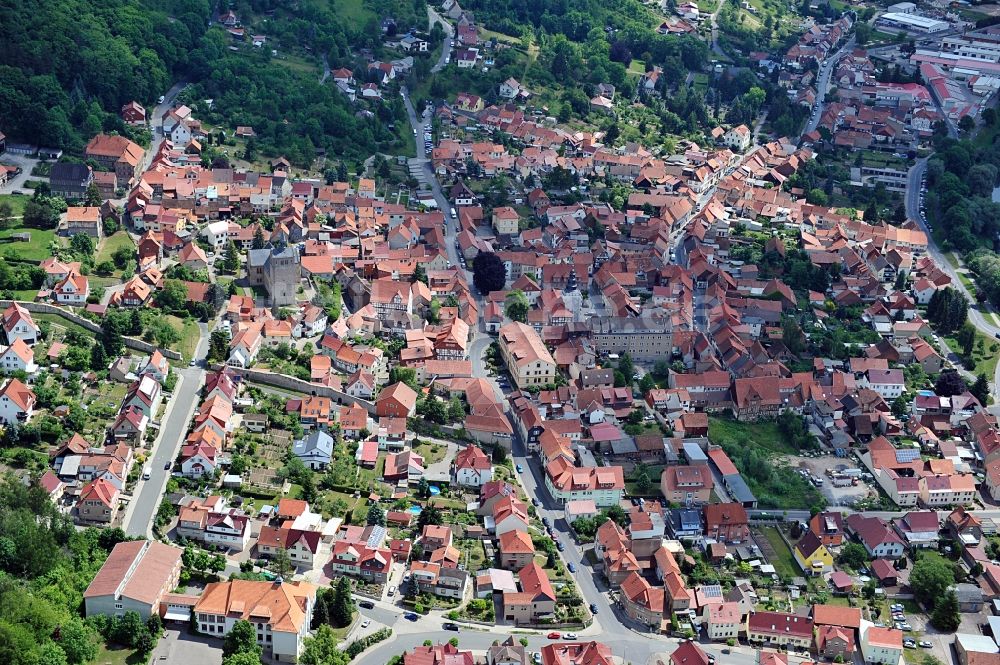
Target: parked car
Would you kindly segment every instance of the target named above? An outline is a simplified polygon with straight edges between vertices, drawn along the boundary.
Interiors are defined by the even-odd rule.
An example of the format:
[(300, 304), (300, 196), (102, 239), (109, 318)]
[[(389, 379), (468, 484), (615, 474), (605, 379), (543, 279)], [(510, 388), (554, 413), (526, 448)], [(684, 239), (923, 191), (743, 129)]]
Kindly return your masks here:
[(563, 543), (559, 540), (556, 544), (557, 549), (561, 552), (562, 551), (564, 551), (565, 547)]
[(361, 624), (362, 629), (363, 628), (367, 628), (370, 624), (372, 622), (368, 619), (365, 619)]
[(598, 614), (598, 608), (596, 604), (595, 603), (591, 603), (589, 607), (590, 610), (592, 614)]
[(568, 569), (570, 573), (575, 573), (577, 569), (576, 568), (575, 564), (571, 561), (567, 566)]
[(550, 632), (547, 636), (548, 639), (556, 640), (561, 638), (561, 634), (558, 632)]
[(539, 507), (540, 503), (538, 499), (533, 497), (531, 500), (533, 506)]
[(168, 461), (164, 464), (164, 468), (165, 470), (169, 470), (171, 468), (172, 464), (172, 463)]
[(442, 626), (444, 630), (455, 631), (453, 632), (458, 632), (461, 630), (457, 624), (450, 622), (445, 622)]
[(407, 620), (411, 621), (415, 621), (414, 622), (418, 620), (418, 616), (417, 614), (412, 612), (407, 612), (404, 616)]
[(922, 640), (918, 643), (921, 648), (923, 648), (928, 649), (933, 647), (931, 646), (933, 646), (931, 642), (926, 640)]
[(367, 600), (362, 600), (358, 602), (358, 606), (362, 608), (369, 609), (374, 609), (374, 602)]
[(567, 640), (577, 640), (577, 636), (574, 632), (570, 632), (565, 634), (564, 638)]
[(550, 521), (548, 517), (543, 516), (541, 520), (543, 525), (547, 527), (550, 526)]
[(388, 594), (386, 594), (390, 597), (394, 596), (396, 592), (396, 588), (395, 586), (391, 586), (388, 590)]

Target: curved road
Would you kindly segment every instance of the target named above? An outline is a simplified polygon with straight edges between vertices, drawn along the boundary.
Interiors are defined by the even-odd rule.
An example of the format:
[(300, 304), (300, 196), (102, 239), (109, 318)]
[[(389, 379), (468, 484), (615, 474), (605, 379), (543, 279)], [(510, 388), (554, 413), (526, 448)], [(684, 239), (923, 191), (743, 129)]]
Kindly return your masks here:
[[(994, 339), (1000, 339), (1000, 328), (990, 319), (983, 316), (983, 312), (995, 312), (989, 303), (978, 304), (974, 293), (971, 293), (962, 281), (948, 259), (937, 246), (923, 214), (920, 209), (920, 196), (922, 180), (926, 170), (928, 158), (917, 159), (909, 171), (905, 199), (905, 208), (907, 217), (916, 221), (928, 237), (928, 252), (940, 269), (946, 273), (952, 280), (951, 286), (965, 295), (969, 302), (968, 319), (982, 334)], [(991, 385), (991, 391), (996, 402), (1000, 403), (1000, 363), (998, 363)]]

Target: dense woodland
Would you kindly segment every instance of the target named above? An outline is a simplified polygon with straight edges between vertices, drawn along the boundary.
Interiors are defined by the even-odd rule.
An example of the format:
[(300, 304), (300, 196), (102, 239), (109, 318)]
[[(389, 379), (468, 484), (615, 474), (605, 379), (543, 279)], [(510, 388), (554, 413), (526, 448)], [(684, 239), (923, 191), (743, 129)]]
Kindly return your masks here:
[[(283, 153), (299, 164), (309, 163), (319, 147), (358, 160), (399, 141), (386, 127), (403, 112), (395, 103), (370, 120), (355, 115), (346, 98), (331, 85), (321, 85), (312, 74), (293, 71), (271, 60), (268, 48), (252, 53), (230, 51), (230, 37), (219, 28), (207, 29), (214, 3), (203, 0), (58, 0), (25, 0), (0, 7), (0, 128), (13, 140), (22, 140), (79, 153), (90, 137), (101, 131), (128, 132), (117, 115), (121, 106), (133, 98), (150, 107), (176, 81), (197, 81), (191, 92), (191, 99), (214, 98), (213, 114), (205, 120), (230, 126), (253, 125), (263, 152)], [(334, 62), (348, 54), (350, 45), (377, 41), (380, 31), (375, 18), (359, 26), (338, 17), (331, 2), (303, 2), (263, 25), (274, 42), (333, 56)], [(236, 11), (270, 12), (280, 2), (237, 3)], [(425, 16), (424, 4), (407, 2), (393, 12), (404, 16)]]
[[(0, 662), (11, 665), (74, 665), (91, 661), (96, 656), (100, 632), (107, 627), (80, 620), (84, 591), (115, 544), (126, 538), (120, 529), (89, 529), (77, 531), (70, 518), (59, 513), (45, 491), (37, 487), (27, 488), (12, 476), (0, 476), (0, 563)], [(132, 641), (127, 635), (115, 636), (124, 641)]]

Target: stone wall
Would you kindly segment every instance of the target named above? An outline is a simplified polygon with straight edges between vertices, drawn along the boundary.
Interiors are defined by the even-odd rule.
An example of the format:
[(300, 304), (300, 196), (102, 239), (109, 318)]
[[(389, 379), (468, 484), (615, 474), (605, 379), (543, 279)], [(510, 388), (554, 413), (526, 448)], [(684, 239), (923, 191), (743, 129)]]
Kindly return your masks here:
[[(58, 316), (72, 323), (96, 334), (101, 332), (100, 326), (92, 321), (61, 307), (47, 303), (23, 301), (0, 300), (0, 308), (6, 309), (15, 301), (29, 312), (48, 314)], [(123, 336), (123, 343), (127, 348), (149, 354), (157, 350), (169, 360), (179, 361), (183, 359), (180, 353), (172, 350), (164, 349), (140, 339)]]
[(235, 374), (242, 376), (248, 381), (263, 384), (292, 392), (318, 396), (328, 397), (338, 404), (343, 405), (357, 405), (362, 407), (371, 415), (375, 414), (375, 402), (357, 398), (327, 386), (312, 383), (287, 375), (250, 368), (240, 368), (234, 367), (229, 369)]

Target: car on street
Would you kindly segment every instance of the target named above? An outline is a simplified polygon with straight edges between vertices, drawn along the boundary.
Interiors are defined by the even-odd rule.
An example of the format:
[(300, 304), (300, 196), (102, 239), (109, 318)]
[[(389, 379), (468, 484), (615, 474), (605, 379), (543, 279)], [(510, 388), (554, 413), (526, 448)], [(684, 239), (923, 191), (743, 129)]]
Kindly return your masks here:
[(445, 630), (456, 632), (458, 632), (461, 630), (457, 624), (450, 622), (445, 622), (442, 627)]
[(532, 655), (532, 659), (534, 663), (538, 664), (542, 662), (542, 658), (541, 653), (536, 651)]
[(903, 643), (904, 648), (911, 649), (915, 649), (917, 645), (915, 641), (911, 639), (905, 639), (904, 638)]
[(388, 590), (388, 594), (386, 594), (390, 597), (394, 596), (396, 592), (396, 588), (395, 586), (391, 586)]
[(922, 648), (928, 649), (933, 647), (931, 642), (926, 640), (922, 640), (917, 644)]
[(523, 472), (523, 468), (522, 465), (518, 464), (517, 464), (515, 468), (518, 473), (522, 473)]
[(162, 104), (165, 100), (165, 96), (160, 95), (158, 99), (158, 103)]
[(568, 569), (570, 573), (575, 573), (576, 571), (576, 567), (574, 563), (570, 562), (567, 566)]
[(550, 632), (547, 636), (548, 639), (556, 640), (561, 638), (561, 634), (558, 632)]
[(550, 521), (548, 517), (543, 516), (541, 520), (542, 524), (547, 527), (550, 525)]
[(196, 364), (196, 360), (193, 359), (189, 361), (189, 365), (190, 367), (194, 367)]
[(538, 507), (540, 504), (539, 500), (537, 498), (533, 497), (531, 500), (533, 506)]
[(412, 612), (407, 612), (409, 613), (404, 614), (404, 616), (407, 620), (412, 621), (414, 622), (418, 620), (418, 616), (417, 614)]
[(598, 614), (598, 607), (595, 603), (591, 603), (589, 607), (590, 610), (592, 614)]
[(561, 552), (565, 550), (565, 545), (560, 541), (559, 540), (556, 544), (557, 549)]
[(576, 640), (578, 636), (574, 633), (570, 632), (565, 634), (564, 638), (567, 640)]
[(163, 468), (166, 470), (168, 470), (171, 468), (172, 464), (172, 463), (168, 461), (168, 462), (165, 463)]
[(367, 628), (370, 624), (372, 622), (368, 619), (365, 619), (361, 624), (362, 629), (363, 628)]
[(714, 654), (707, 654), (707, 658), (710, 665), (715, 663), (716, 662), (716, 658)]
[(374, 602), (367, 600), (363, 600), (358, 602), (358, 606), (362, 608), (369, 609), (374, 609)]

